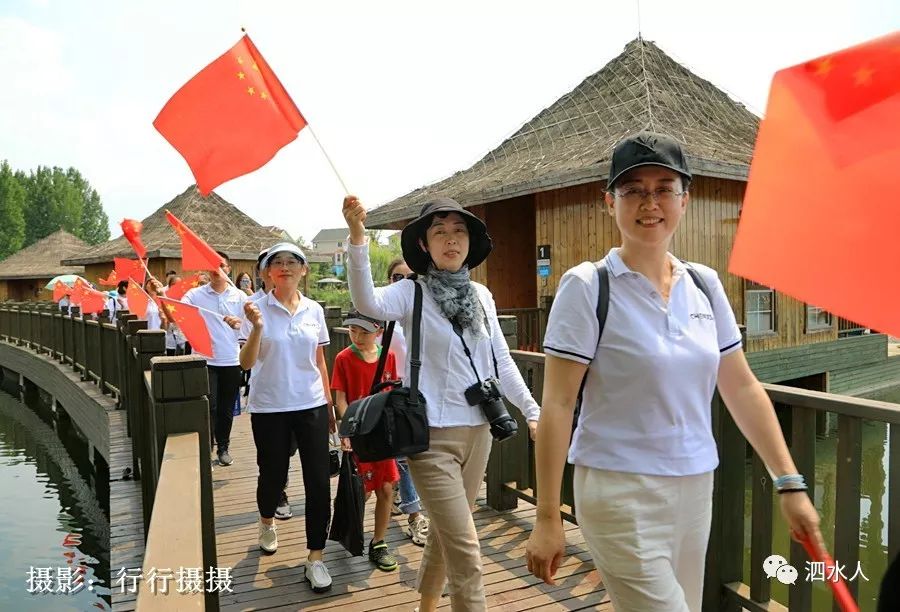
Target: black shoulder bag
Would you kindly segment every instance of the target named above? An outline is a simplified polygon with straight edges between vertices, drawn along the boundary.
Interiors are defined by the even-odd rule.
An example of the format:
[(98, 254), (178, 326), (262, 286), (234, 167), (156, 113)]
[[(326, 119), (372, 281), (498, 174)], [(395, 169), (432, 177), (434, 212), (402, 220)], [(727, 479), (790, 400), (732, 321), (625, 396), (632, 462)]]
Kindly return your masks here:
[[(341, 421), (339, 435), (350, 439), (354, 451), (363, 463), (413, 455), (426, 451), (429, 447), (429, 432), (425, 399), (418, 388), (420, 366), (422, 291), (419, 281), (413, 281), (415, 286), (410, 359), (410, 387), (400, 387), (398, 381), (381, 382), (395, 322), (389, 323), (382, 342), (383, 348), (371, 389), (371, 395), (350, 403)], [(391, 387), (390, 391), (380, 392)]]

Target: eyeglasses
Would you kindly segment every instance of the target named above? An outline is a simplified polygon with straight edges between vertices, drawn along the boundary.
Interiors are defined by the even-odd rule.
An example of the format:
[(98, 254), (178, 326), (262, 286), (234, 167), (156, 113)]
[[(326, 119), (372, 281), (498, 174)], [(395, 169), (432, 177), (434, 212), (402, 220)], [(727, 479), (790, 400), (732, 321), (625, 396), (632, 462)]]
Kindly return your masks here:
[(655, 203), (664, 205), (674, 203), (678, 197), (687, 193), (687, 191), (677, 192), (670, 188), (660, 188), (651, 192), (641, 189), (635, 188), (625, 189), (614, 194), (629, 204), (640, 204), (645, 202), (652, 198)]
[(412, 275), (406, 275), (399, 273), (393, 273), (390, 278), (392, 282), (398, 282), (405, 279), (410, 277)]
[(269, 262), (269, 266), (274, 267), (285, 267), (293, 269), (298, 267), (302, 264), (300, 261), (294, 258), (288, 258), (286, 259), (274, 259)]

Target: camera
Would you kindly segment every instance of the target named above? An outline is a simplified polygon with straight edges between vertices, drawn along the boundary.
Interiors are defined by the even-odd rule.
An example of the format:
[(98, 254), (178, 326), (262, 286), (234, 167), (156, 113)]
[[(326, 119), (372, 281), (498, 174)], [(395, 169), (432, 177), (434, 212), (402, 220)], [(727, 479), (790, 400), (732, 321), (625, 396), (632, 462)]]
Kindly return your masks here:
[(517, 422), (509, 413), (504, 403), (499, 381), (493, 377), (473, 385), (465, 390), (465, 396), (468, 403), (473, 406), (480, 406), (489, 423), (492, 436), (498, 441), (503, 441), (515, 435), (518, 430)]

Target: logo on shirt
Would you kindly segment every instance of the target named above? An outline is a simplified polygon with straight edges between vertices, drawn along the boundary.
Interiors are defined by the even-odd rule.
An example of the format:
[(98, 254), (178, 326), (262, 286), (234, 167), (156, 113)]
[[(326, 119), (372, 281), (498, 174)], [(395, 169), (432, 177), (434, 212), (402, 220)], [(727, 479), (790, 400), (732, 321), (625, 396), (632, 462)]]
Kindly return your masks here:
[(715, 317), (711, 314), (703, 313), (693, 313), (689, 315), (691, 319), (706, 320), (713, 321)]

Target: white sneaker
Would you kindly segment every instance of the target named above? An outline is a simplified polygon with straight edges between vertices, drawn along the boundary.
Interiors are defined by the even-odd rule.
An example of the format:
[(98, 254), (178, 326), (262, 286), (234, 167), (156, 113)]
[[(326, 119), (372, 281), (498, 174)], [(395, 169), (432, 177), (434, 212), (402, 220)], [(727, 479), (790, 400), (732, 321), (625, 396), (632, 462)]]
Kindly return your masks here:
[(426, 542), (430, 524), (428, 518), (420, 514), (413, 520), (408, 521), (406, 525), (403, 525), (401, 529), (403, 533), (412, 539), (413, 543), (419, 546), (424, 546)]
[(268, 526), (260, 521), (259, 528), (259, 536), (258, 541), (260, 549), (267, 553), (274, 553), (277, 549), (278, 544), (276, 528), (274, 524)]
[(322, 593), (330, 590), (332, 586), (332, 579), (324, 562), (319, 560), (306, 563), (305, 570), (305, 577), (309, 582), (312, 589), (315, 593)]

